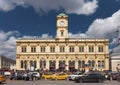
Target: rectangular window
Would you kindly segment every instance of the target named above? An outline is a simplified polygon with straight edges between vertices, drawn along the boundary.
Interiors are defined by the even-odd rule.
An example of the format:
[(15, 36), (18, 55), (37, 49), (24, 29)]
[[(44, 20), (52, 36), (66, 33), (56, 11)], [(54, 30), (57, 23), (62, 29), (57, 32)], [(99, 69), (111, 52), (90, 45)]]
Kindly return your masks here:
[(55, 52), (55, 47), (50, 47), (50, 52)]
[(103, 52), (103, 46), (99, 46), (98, 48), (98, 52)]
[(65, 47), (63, 46), (60, 47), (60, 52), (65, 52)]
[(70, 47), (69, 48), (69, 52), (74, 52), (74, 47), (72, 46)]
[(79, 48), (79, 52), (84, 52), (84, 46), (80, 46)]
[(36, 52), (36, 47), (31, 47), (31, 52)]
[(40, 52), (45, 52), (46, 48), (45, 50), (45, 46), (42, 46), (40, 50), (42, 51)]
[(26, 47), (25, 46), (21, 48), (21, 52), (25, 53), (26, 51)]
[(94, 47), (93, 46), (89, 46), (89, 52), (94, 52)]

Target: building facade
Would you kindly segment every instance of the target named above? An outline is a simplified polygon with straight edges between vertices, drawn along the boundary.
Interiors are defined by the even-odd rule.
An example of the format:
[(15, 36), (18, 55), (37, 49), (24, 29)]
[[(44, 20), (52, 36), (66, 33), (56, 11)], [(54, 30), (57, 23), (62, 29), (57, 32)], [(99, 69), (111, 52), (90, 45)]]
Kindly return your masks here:
[[(14, 66), (16, 64), (15, 60), (8, 58), (4, 56), (0, 56), (0, 70), (14, 70), (10, 68), (12, 67), (10, 66)], [(14, 69), (15, 69), (15, 68), (14, 67)]]
[(68, 70), (79, 69), (79, 70), (83, 69), (85, 65), (89, 65), (89, 68), (95, 70), (109, 70), (109, 59), (108, 46), (109, 42), (108, 39), (89, 39), (85, 38), (85, 39), (72, 38), (68, 38), (68, 17), (66, 14), (62, 13), (58, 15), (57, 14), (56, 25), (56, 38), (54, 39), (41, 39), (37, 38), (31, 39), (18, 39), (16, 42), (17, 47), (16, 50), (16, 69), (19, 70), (35, 70), (42, 69), (53, 70), (57, 69), (62, 70)]
[(118, 46), (112, 50), (112, 53), (110, 53), (110, 67), (111, 71), (119, 71), (120, 73), (120, 45)]

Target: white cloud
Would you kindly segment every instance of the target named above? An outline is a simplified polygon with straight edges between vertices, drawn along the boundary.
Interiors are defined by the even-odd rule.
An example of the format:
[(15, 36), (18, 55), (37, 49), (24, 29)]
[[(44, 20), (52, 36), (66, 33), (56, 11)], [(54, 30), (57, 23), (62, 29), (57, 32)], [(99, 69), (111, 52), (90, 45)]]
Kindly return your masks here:
[(68, 34), (69, 38), (87, 38), (87, 35), (83, 33), (78, 33), (76, 34), (70, 33)]
[(91, 0), (93, 1), (89, 0), (0, 0), (0, 10), (5, 11), (9, 11), (15, 9), (15, 7), (20, 6), (26, 7), (27, 6), (32, 6), (36, 11), (36, 12), (40, 13), (44, 13), (48, 12), (52, 10), (60, 10), (62, 8), (64, 9), (66, 13), (71, 14), (69, 13), (79, 14), (83, 14), (87, 15), (92, 14), (95, 12), (98, 7), (98, 0)]
[(15, 59), (16, 55), (16, 39), (23, 38), (31, 38), (29, 39), (34, 38), (52, 38), (52, 36), (48, 34), (43, 34), (40, 36), (26, 36), (26, 35), (22, 37), (18, 37), (19, 33), (18, 31), (10, 31), (8, 32), (0, 31), (0, 55), (3, 55), (7, 57)]
[(12, 10), (17, 6), (24, 6), (24, 1), (22, 0), (0, 0), (0, 11), (8, 11)]
[(15, 58), (16, 50), (16, 43), (15, 40), (16, 42), (16, 37), (19, 33), (16, 31), (10, 31), (8, 32), (0, 31), (0, 55), (3, 55), (7, 57), (14, 58)]
[(43, 34), (40, 36), (31, 36), (27, 35), (29, 36), (26, 35), (21, 38), (28, 39), (33, 39), (31, 38), (42, 39), (52, 38), (54, 37), (48, 34)]
[[(87, 15), (92, 14), (96, 11), (97, 6), (98, 8), (98, 3), (97, 5), (98, 1), (96, 0), (92, 0), (94, 1), (85, 2), (87, 3), (83, 2), (85, 3), (81, 5), (79, 5), (79, 7), (68, 10), (65, 11), (68, 13), (74, 13), (79, 14), (83, 14)], [(79, 3), (80, 3), (80, 2), (79, 1)]]
[(91, 37), (104, 38), (114, 38), (115, 37), (115, 33), (118, 28), (119, 28), (119, 31), (120, 29), (119, 26), (120, 28), (120, 10), (119, 10), (116, 12), (110, 17), (103, 19), (96, 19), (89, 27), (87, 32), (86, 33), (87, 35)]

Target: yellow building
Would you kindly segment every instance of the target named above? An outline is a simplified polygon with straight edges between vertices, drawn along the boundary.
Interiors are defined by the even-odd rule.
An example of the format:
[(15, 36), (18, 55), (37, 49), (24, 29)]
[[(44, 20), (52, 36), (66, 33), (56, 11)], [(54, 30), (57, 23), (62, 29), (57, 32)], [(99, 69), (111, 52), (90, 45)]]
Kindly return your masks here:
[(56, 25), (56, 38), (54, 39), (41, 39), (37, 38), (31, 39), (18, 39), (16, 42), (17, 47), (16, 50), (16, 69), (19, 70), (33, 70), (42, 69), (53, 70), (57, 69), (62, 70), (66, 70), (83, 69), (86, 64), (89, 65), (89, 68), (95, 70), (109, 70), (109, 60), (108, 43), (109, 43), (108, 39), (88, 39), (68, 38), (68, 17), (66, 14), (62, 13), (58, 15), (57, 14)]

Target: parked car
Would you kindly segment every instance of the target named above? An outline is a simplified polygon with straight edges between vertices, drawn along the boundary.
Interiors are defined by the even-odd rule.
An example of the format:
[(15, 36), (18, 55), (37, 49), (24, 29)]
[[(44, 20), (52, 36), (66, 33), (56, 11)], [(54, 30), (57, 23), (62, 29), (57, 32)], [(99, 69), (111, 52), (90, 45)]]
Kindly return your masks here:
[(117, 72), (111, 72), (113, 73), (109, 74), (107, 79), (109, 80), (112, 79), (113, 80), (117, 80), (117, 78), (119, 75), (119, 73)]
[(83, 76), (83, 73), (79, 72), (76, 72), (70, 75), (68, 75), (68, 80), (74, 80), (75, 78), (76, 77)]
[(19, 75), (15, 76), (15, 80), (23, 80), (23, 75), (21, 74), (17, 74)]
[(1, 75), (0, 76), (0, 83), (5, 82), (7, 79), (5, 76)]
[(53, 75), (53, 73), (51, 72), (47, 72), (43, 73), (42, 77), (45, 79), (51, 79)]
[(38, 79), (41, 79), (41, 76), (39, 72), (30, 72), (29, 71), (28, 76), (33, 76)]
[(51, 79), (54, 80), (63, 80), (67, 79), (68, 75), (65, 73), (57, 73), (53, 75)]
[(91, 73), (83, 76), (75, 77), (75, 82), (81, 82), (79, 83), (86, 82), (103, 82), (105, 79), (105, 77), (99, 73)]

